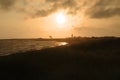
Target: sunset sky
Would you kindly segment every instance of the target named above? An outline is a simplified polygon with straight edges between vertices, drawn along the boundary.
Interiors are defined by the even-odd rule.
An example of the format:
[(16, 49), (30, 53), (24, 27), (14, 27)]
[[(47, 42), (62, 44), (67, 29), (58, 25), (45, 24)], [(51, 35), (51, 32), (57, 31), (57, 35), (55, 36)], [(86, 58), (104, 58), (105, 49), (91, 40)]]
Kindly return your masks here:
[(119, 36), (120, 38), (120, 0), (0, 0), (0, 37), (1, 39), (16, 38), (40, 38), (38, 37), (46, 38), (50, 36), (52, 36), (55, 38), (61, 37), (60, 38), (66, 37), (70, 37), (72, 33), (73, 34), (76, 36)]

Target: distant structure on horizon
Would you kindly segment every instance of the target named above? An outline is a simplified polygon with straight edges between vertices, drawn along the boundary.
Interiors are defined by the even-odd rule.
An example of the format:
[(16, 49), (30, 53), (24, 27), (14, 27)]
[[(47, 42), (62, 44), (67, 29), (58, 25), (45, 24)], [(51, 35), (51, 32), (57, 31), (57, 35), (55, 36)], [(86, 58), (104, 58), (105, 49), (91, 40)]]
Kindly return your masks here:
[(74, 38), (74, 36), (75, 35), (71, 34), (71, 38)]
[(48, 37), (51, 39), (53, 39), (53, 37), (51, 36)]

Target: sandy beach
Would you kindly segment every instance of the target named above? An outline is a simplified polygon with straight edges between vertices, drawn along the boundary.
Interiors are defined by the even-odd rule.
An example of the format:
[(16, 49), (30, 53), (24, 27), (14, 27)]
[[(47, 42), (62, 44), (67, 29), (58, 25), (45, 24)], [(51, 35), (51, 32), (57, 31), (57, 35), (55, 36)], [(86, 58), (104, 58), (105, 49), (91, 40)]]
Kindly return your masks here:
[[(91, 38), (87, 39), (84, 39), (76, 41), (76, 43), (72, 42), (72, 40), (67, 42), (69, 42), (70, 45), (56, 47), (54, 48), (49, 48), (41, 50), (31, 51), (26, 52), (18, 54), (14, 54), (7, 56), (1, 56), (0, 59), (0, 79), (3, 80), (119, 80), (120, 78), (120, 38)], [(70, 44), (71, 41), (72, 44)]]

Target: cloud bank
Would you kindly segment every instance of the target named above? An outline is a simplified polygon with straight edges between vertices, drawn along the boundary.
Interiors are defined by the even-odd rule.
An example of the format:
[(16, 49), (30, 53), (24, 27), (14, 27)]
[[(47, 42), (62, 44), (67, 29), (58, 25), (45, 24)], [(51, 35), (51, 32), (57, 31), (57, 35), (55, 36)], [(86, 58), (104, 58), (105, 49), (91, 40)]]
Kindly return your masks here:
[(0, 0), (0, 9), (4, 10), (8, 10), (12, 8), (10, 7), (13, 7), (16, 2), (16, 0)]
[(87, 12), (87, 16), (88, 15), (92, 18), (107, 18), (115, 16), (120, 16), (120, 7), (119, 3), (120, 5), (120, 0), (96, 0), (96, 3), (85, 12)]
[(120, 0), (0, 0), (0, 10), (5, 10), (10, 11), (11, 9), (15, 10), (14, 9), (24, 13), (34, 18), (39, 17), (45, 17), (59, 10), (66, 10), (68, 14), (76, 15), (77, 14), (81, 13), (81, 12), (85, 14), (85, 16), (87, 16), (91, 18), (107, 18), (115, 16), (120, 16)]

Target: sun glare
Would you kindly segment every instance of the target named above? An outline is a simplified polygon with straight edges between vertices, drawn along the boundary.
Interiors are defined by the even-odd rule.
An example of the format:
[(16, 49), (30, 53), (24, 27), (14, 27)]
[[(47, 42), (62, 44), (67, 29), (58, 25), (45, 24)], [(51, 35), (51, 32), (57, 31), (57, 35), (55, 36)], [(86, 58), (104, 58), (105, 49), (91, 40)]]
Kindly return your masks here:
[(65, 17), (65, 15), (61, 13), (60, 13), (56, 15), (56, 22), (59, 24), (64, 24), (66, 20)]

